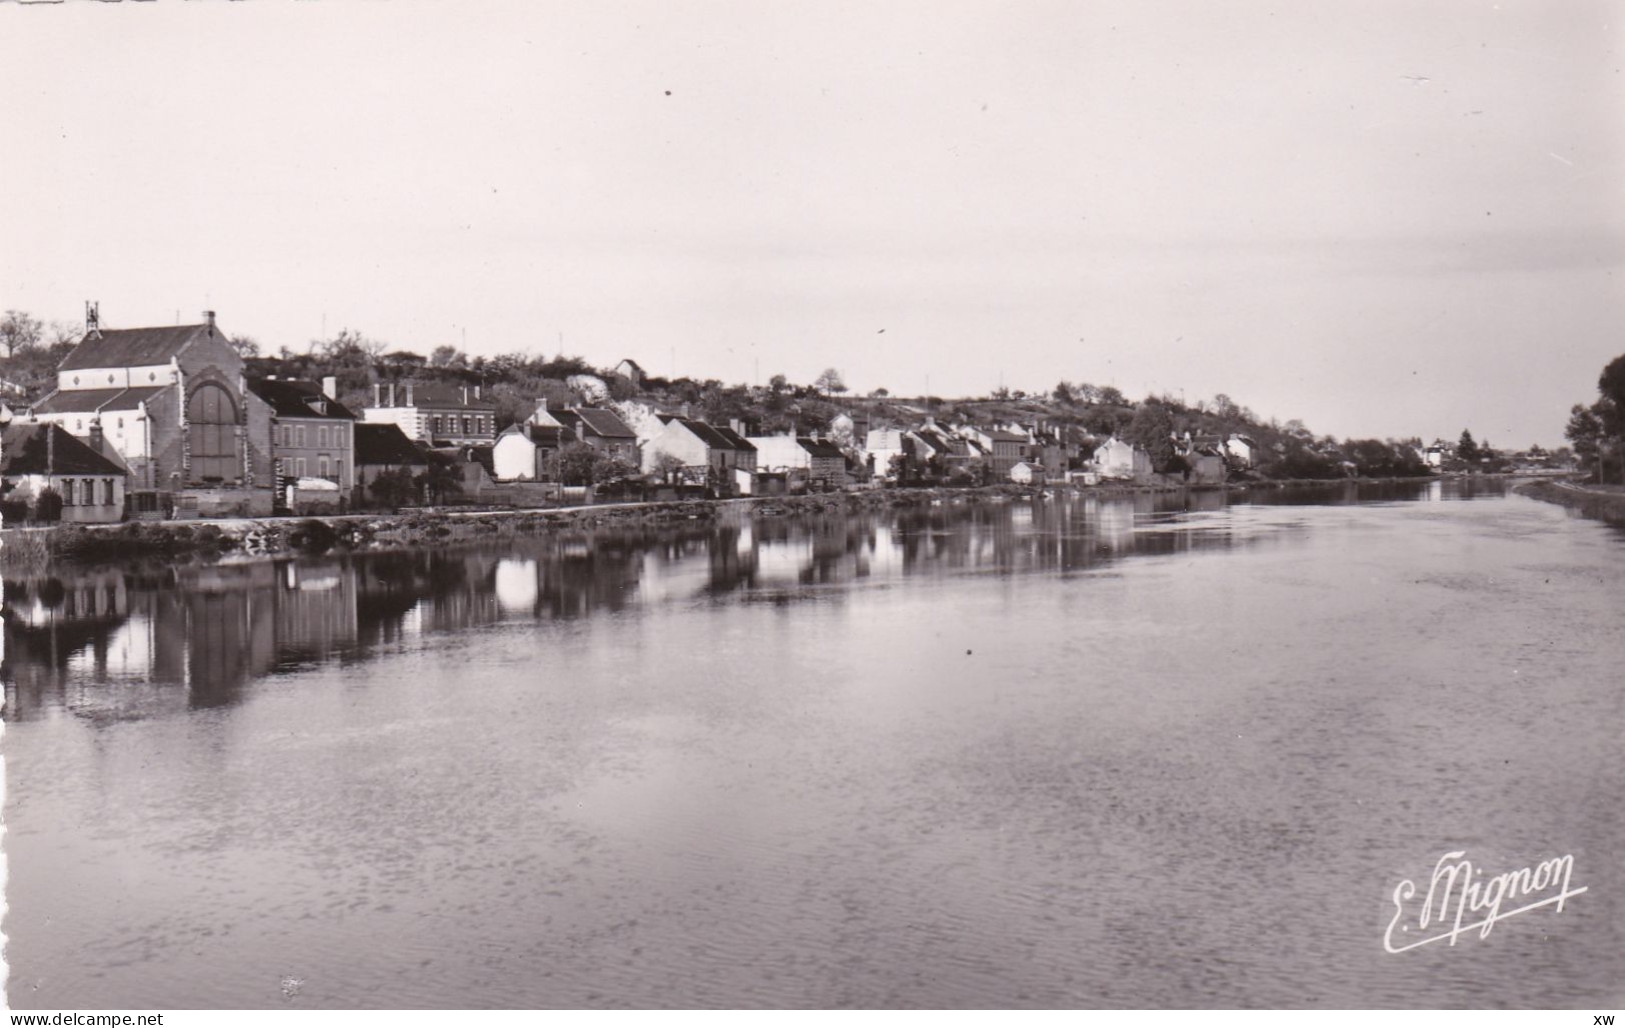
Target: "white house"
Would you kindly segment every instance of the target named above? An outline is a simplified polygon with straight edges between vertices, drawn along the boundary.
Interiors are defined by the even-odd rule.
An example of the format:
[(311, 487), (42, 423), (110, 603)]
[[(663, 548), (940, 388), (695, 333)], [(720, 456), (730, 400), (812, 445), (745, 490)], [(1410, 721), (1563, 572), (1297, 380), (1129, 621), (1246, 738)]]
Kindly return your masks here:
[(555, 477), (549, 459), (575, 438), (561, 426), (525, 423), (512, 425), (499, 434), (492, 451), (493, 477), (499, 481), (546, 481)]
[(1224, 444), (1225, 454), (1241, 462), (1244, 466), (1251, 467), (1260, 455), (1260, 449), (1257, 443), (1249, 437), (1233, 433)]
[(1096, 449), (1092, 462), (1103, 479), (1138, 480), (1149, 477), (1153, 470), (1149, 454), (1114, 435)]

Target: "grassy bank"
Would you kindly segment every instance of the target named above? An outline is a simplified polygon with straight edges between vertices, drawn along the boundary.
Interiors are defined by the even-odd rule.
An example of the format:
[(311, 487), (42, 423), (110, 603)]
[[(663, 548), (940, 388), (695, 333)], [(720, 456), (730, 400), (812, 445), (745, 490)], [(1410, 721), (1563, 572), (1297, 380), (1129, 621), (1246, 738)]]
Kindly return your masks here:
[(1613, 491), (1581, 487), (1561, 482), (1540, 481), (1526, 483), (1515, 487), (1514, 491), (1521, 495), (1564, 506), (1584, 516), (1616, 525), (1625, 526), (1625, 491)]

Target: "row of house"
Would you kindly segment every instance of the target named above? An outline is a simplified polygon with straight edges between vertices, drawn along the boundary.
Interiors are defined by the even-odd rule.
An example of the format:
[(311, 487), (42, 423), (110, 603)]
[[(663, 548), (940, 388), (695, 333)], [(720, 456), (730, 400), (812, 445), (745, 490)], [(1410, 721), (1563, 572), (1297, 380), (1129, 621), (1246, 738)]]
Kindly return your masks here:
[[(479, 387), (410, 382), (379, 383), (359, 413), (340, 402), (334, 377), (317, 382), (250, 375), (211, 311), (197, 324), (135, 329), (102, 328), (94, 305), (87, 306), (86, 333), (59, 366), (55, 388), (11, 417), (0, 462), (11, 500), (25, 500), (50, 488), (60, 496), (68, 520), (104, 520), (166, 513), (262, 516), (275, 511), (366, 503), (380, 478), (404, 470), (419, 475), (437, 455), (459, 465), (466, 485), (560, 481), (559, 454), (574, 444), (586, 444), (634, 474), (726, 495), (757, 493), (767, 486), (831, 490), (871, 476), (888, 477), (895, 458), (1030, 483), (1059, 479), (1080, 471), (1106, 478), (1141, 479), (1149, 475), (1149, 459), (1118, 439), (1097, 440), (1073, 425), (940, 425), (928, 416), (912, 428), (871, 429), (864, 414), (840, 414), (826, 434), (756, 435), (740, 422), (716, 426), (683, 411), (576, 406), (555, 410), (543, 399), (528, 421), (497, 431), (498, 409)], [(1225, 456), (1251, 463), (1250, 439), (1187, 436), (1182, 445), (1204, 479)], [(623, 360), (620, 373), (640, 379), (635, 363)]]

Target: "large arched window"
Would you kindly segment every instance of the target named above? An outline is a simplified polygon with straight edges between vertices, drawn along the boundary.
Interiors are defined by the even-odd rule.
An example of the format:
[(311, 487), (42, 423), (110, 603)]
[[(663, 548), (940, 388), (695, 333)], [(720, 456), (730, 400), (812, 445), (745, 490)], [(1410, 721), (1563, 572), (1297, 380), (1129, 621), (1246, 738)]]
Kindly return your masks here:
[(194, 481), (207, 479), (232, 480), (241, 477), (241, 460), (237, 450), (237, 410), (231, 395), (219, 384), (205, 383), (195, 390), (188, 403), (188, 427), (190, 442), (191, 474)]

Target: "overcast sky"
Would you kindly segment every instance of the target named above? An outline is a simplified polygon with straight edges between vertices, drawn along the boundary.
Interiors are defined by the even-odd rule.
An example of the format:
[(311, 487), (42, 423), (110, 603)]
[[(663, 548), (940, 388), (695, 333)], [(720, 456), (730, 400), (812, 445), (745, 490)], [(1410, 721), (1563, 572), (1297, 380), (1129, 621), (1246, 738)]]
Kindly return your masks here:
[(855, 390), (958, 395), (1007, 387), (1047, 391), (1061, 378), (1204, 399), (1222, 391), (1259, 412), (1340, 436), (1477, 435), (1501, 446), (1557, 445), (1571, 403), (1592, 400), (1601, 366), (1625, 349), (1625, 3), (1489, 2), (880, 3), (166, 2), (0, 6), (1, 306), (75, 322), (94, 298), (108, 326), (171, 324), (214, 308), (227, 331), (298, 349), (345, 326), (420, 353), (447, 342), (484, 354), (566, 350), (605, 365), (630, 355), (651, 371), (746, 382), (781, 372), (802, 383), (835, 365)]

